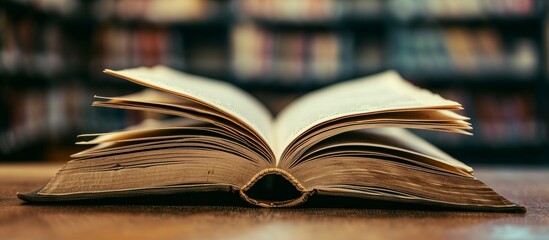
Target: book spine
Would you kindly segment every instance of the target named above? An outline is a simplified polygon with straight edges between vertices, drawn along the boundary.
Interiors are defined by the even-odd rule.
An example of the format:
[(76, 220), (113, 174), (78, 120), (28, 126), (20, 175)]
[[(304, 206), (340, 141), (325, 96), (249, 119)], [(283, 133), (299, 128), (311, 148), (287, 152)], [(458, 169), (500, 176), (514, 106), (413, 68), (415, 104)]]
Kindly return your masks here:
[[(258, 206), (271, 208), (274, 207), (290, 207), (294, 206), (299, 205), (305, 202), (309, 196), (311, 196), (314, 192), (313, 190), (307, 191), (299, 181), (286, 171), (281, 169), (275, 168), (267, 168), (257, 173), (248, 183), (246, 183), (239, 192), (240, 197), (246, 201), (250, 203)], [(259, 180), (266, 176), (273, 174), (279, 175), (283, 177), (291, 183), (301, 194), (299, 197), (291, 199), (278, 201), (257, 199), (250, 197), (247, 193)]]

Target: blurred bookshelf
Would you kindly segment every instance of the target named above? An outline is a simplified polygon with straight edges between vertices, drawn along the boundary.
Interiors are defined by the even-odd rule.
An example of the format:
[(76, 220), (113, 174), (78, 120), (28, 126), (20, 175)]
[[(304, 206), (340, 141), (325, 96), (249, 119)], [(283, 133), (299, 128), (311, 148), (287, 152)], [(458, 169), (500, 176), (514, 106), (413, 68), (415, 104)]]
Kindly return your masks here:
[(140, 88), (101, 74), (104, 68), (118, 69), (161, 64), (191, 73), (231, 82), (258, 97), (275, 113), (292, 100), (309, 91), (331, 84), (376, 73), (388, 69), (397, 69), (407, 80), (464, 104), (464, 114), (472, 118), (475, 137), (423, 132), (417, 132), (445, 150), (468, 163), (548, 164), (549, 143), (546, 129), (549, 122), (548, 96), (549, 84), (547, 56), (549, 52), (549, 4), (542, 0), (306, 0), (191, 0), (185, 1), (151, 0), (7, 0), (0, 2), (0, 151), (1, 160), (67, 160), (67, 156), (79, 149), (73, 145), (76, 134), (115, 130), (148, 118), (143, 113), (91, 108), (93, 94), (115, 95), (133, 92)]

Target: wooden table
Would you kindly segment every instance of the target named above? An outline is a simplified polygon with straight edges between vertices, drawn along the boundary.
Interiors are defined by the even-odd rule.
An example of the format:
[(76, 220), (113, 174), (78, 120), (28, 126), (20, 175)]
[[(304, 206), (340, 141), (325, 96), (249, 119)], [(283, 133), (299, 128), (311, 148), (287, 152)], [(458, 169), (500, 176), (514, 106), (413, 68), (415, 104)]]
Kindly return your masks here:
[(115, 205), (26, 205), (16, 198), (15, 193), (33, 190), (44, 185), (60, 166), (56, 165), (5, 165), (0, 165), (0, 239), (104, 239), (108, 238), (125, 239), (157, 238), (182, 239), (283, 239), (291, 238), (306, 239), (384, 239), (388, 238), (427, 239), (549, 239), (549, 169), (478, 168), (475, 175), (509, 199), (529, 207), (526, 214), (427, 211), (384, 209), (307, 208), (291, 209), (266, 209), (242, 206)]

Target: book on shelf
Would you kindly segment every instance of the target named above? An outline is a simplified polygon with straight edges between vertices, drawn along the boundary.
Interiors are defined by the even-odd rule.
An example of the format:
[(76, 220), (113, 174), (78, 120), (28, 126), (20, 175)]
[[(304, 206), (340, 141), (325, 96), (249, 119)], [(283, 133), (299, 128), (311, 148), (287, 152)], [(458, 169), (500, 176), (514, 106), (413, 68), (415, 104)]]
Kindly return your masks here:
[(533, 38), (524, 37), (510, 37), (499, 32), (495, 28), (485, 27), (474, 29), (457, 26), (441, 27), (396, 28), (390, 33), (389, 40), (390, 44), (387, 64), (393, 66), (406, 76), (434, 78), (435, 81), (441, 81), (448, 78), (454, 78), (458, 75), (465, 79), (471, 77), (471, 81), (478, 78), (487, 81), (481, 77), (494, 78), (505, 77), (525, 81), (530, 79), (536, 72), (539, 67), (539, 60), (537, 56), (538, 49)]
[(349, 33), (345, 31), (322, 30), (308, 31), (291, 31), (274, 30), (252, 24), (244, 23), (235, 25), (231, 34), (232, 42), (232, 51), (239, 54), (232, 54), (232, 69), (238, 79), (244, 83), (252, 81), (263, 83), (271, 83), (277, 81), (281, 85), (302, 85), (325, 84), (351, 74), (351, 65), (352, 41)]
[(17, 194), (21, 199), (30, 202), (53, 202), (128, 197), (168, 195), (195, 192), (227, 191), (236, 194), (249, 203), (264, 207), (289, 207), (304, 203), (308, 198), (316, 195), (341, 196), (360, 199), (410, 203), (420, 206), (436, 206), (467, 210), (525, 212), (525, 208), (508, 200), (474, 177), (472, 168), (448, 155), (405, 129), (409, 128), (465, 134), (471, 129), (468, 118), (453, 112), (462, 108), (460, 104), (414, 86), (392, 71), (341, 83), (304, 95), (293, 102), (274, 118), (256, 98), (228, 83), (191, 75), (162, 66), (149, 68), (142, 67), (117, 71), (104, 70), (108, 74), (148, 87), (141, 92), (119, 97), (96, 96), (95, 106), (146, 111), (178, 116), (164, 120), (149, 120), (121, 131), (81, 135), (84, 139), (78, 143), (94, 146), (76, 154), (44, 187), (34, 192)]

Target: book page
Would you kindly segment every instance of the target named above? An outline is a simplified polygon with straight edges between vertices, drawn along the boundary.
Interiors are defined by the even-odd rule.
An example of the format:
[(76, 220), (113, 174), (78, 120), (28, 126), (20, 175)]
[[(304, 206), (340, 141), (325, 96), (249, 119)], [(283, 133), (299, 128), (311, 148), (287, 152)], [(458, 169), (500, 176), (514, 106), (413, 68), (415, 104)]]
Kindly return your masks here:
[(342, 83), (310, 93), (296, 100), (282, 111), (275, 121), (275, 126), (277, 151), (275, 155), (279, 158), (286, 147), (297, 137), (311, 127), (323, 122), (349, 116), (387, 111), (395, 111), (409, 109), (422, 109), (426, 108), (455, 109), (461, 108), (460, 104), (443, 98), (428, 91), (416, 87), (402, 79), (399, 74), (393, 71), (388, 71), (376, 75)]
[(268, 144), (272, 146), (273, 139), (271, 131), (272, 121), (272, 117), (267, 109), (257, 100), (249, 94), (239, 89), (228, 83), (188, 74), (184, 73), (162, 66), (157, 66), (150, 68), (143, 67), (116, 71), (108, 69), (104, 72), (148, 87), (157, 89), (184, 97), (194, 101), (199, 102), (231, 115), (242, 121), (254, 130)]
[(328, 155), (328, 158), (334, 156), (345, 156), (351, 152), (356, 157), (359, 153), (369, 157), (382, 156), (379, 161), (388, 161), (387, 157), (404, 160), (408, 162), (412, 162), (427, 168), (450, 172), (464, 176), (472, 177), (473, 169), (465, 164), (447, 154), (428, 142), (405, 129), (399, 128), (369, 128), (356, 131), (346, 132), (326, 139), (310, 148), (300, 157), (298, 162), (292, 164), (295, 166), (304, 161), (313, 161), (322, 157), (322, 155)]

